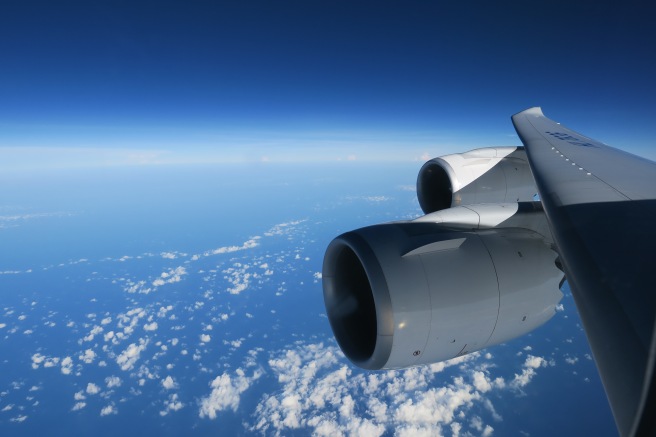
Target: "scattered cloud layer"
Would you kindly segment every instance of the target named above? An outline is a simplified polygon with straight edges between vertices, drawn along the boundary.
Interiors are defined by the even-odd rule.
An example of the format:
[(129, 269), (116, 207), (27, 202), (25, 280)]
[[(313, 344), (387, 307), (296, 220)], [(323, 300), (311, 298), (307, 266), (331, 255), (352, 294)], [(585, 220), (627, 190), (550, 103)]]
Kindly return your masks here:
[[(79, 314), (63, 314), (49, 309), (49, 301), (27, 300), (22, 307), (6, 307), (0, 315), (0, 334), (6, 338), (31, 330), (28, 366), (35, 379), (0, 391), (0, 419), (21, 423), (39, 414), (38, 398), (42, 390), (50, 390), (49, 379), (55, 376), (67, 382), (66, 409), (73, 414), (99, 416), (121, 415), (141, 399), (145, 415), (166, 416), (185, 410), (199, 421), (221, 420), (221, 415), (237, 415), (243, 418), (243, 432), (282, 436), (295, 432), (322, 435), (477, 435), (492, 435), (504, 415), (498, 397), (519, 397), (541, 372), (554, 365), (554, 360), (527, 346), (514, 351), (517, 357), (504, 363), (505, 373), (498, 368), (492, 353), (476, 353), (443, 363), (397, 371), (363, 372), (351, 366), (330, 339), (330, 333), (321, 331), (285, 333), (285, 307), (309, 288), (320, 294), (321, 252), (309, 249), (317, 236), (306, 237), (307, 230), (316, 224), (308, 220), (295, 220), (278, 224), (235, 245), (225, 245), (193, 255), (175, 251), (124, 255), (99, 261), (80, 259), (42, 270), (64, 269), (83, 265), (89, 272), (85, 290), (111, 290), (126, 299), (118, 308), (113, 308), (91, 291)], [(64, 330), (74, 340), (67, 344), (38, 342), (57, 330)], [(584, 354), (560, 353), (559, 363), (580, 367)], [(384, 196), (358, 197), (360, 201), (377, 203), (390, 200)], [(25, 394), (21, 401), (6, 402), (13, 392)], [(24, 400), (32, 396), (35, 407)], [(295, 343), (287, 344), (290, 338), (300, 338)]]
[(262, 370), (256, 370), (249, 376), (239, 367), (232, 376), (227, 373), (218, 376), (210, 383), (211, 391), (209, 395), (201, 399), (200, 406), (199, 417), (213, 419), (217, 418), (217, 413), (226, 410), (236, 411), (239, 405), (240, 399), (240, 395), (250, 387), (252, 383), (262, 376)]
[[(441, 435), (448, 430), (472, 428), (464, 419), (473, 406), (490, 400), (484, 395), (493, 390), (507, 390), (510, 386), (500, 377), (492, 378), (486, 369), (489, 364), (478, 352), (443, 363), (403, 370), (371, 373), (356, 372), (346, 364), (337, 347), (320, 344), (300, 344), (296, 348), (282, 352), (268, 361), (268, 365), (281, 385), (281, 389), (265, 395), (256, 408), (255, 420), (249, 427), (250, 431), (268, 434), (283, 435), (301, 429), (320, 435), (381, 435), (393, 429), (398, 435)], [(459, 367), (458, 376), (440, 377), (443, 382), (437, 384), (437, 375), (452, 367)], [(488, 423), (484, 429), (494, 429)]]

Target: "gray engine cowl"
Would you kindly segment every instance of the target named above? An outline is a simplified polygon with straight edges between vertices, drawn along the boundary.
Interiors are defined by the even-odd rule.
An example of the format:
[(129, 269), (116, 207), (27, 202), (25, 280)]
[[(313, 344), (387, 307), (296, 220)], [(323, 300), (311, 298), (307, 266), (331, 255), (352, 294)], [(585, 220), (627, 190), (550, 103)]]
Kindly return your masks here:
[(323, 266), (323, 289), (328, 318), (339, 345), (346, 356), (357, 366), (371, 370), (397, 368), (443, 361), (518, 337), (536, 328), (551, 318), (562, 295), (558, 287), (564, 274), (555, 266), (556, 254), (544, 243), (538, 234), (524, 229), (497, 229), (467, 232), (452, 230), (433, 223), (400, 222), (367, 227), (343, 234), (333, 240), (327, 249)]

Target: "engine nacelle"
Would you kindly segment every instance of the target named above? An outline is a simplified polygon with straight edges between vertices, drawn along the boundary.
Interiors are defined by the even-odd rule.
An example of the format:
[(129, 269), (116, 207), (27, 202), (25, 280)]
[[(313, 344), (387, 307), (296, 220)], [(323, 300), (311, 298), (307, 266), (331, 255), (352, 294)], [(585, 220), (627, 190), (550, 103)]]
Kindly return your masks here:
[(328, 318), (339, 345), (346, 356), (359, 367), (372, 370), (397, 368), (443, 361), (515, 338), (531, 331), (551, 318), (562, 295), (558, 287), (564, 274), (555, 266), (556, 255), (537, 233), (524, 229), (497, 229), (470, 231), (457, 231), (433, 223), (401, 222), (367, 227), (343, 234), (333, 240), (327, 249), (323, 266), (323, 289)]
[(524, 202), (532, 201), (537, 190), (524, 149), (520, 147), (501, 147), (476, 149), (465, 153), (442, 156), (426, 162), (420, 170), (417, 181), (417, 195), (422, 210), (427, 214), (454, 206), (485, 203)]

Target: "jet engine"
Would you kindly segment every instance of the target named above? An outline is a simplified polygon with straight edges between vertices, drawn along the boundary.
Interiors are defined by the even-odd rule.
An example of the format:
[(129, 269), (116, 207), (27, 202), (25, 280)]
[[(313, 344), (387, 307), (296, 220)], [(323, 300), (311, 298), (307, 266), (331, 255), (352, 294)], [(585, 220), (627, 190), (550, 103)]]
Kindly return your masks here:
[(528, 163), (525, 151), (522, 147), (501, 147), (476, 149), (465, 153), (448, 155), (428, 160), (420, 170), (417, 181), (417, 195), (422, 210), (427, 214), (454, 206), (485, 203), (526, 202), (532, 200), (537, 191)]
[(555, 265), (556, 254), (543, 241), (543, 237), (529, 230), (512, 229), (464, 232), (454, 231), (436, 224), (407, 222), (373, 226), (346, 233), (334, 239), (327, 249), (323, 267), (324, 296), (328, 317), (337, 341), (345, 355), (355, 364), (366, 369), (390, 369), (446, 360), (515, 338), (531, 331), (551, 318), (562, 295), (558, 287), (564, 274)]
[(427, 215), (411, 221), (397, 222), (366, 227), (340, 235), (329, 244), (323, 262), (323, 294), (329, 321), (340, 348), (353, 363), (365, 369), (391, 369), (443, 361), (504, 342), (530, 332), (551, 318), (562, 296), (560, 289), (563, 279), (546, 220), (540, 202), (532, 202), (536, 189), (523, 149), (505, 148), (501, 149), (481, 149), (431, 160), (420, 169), (417, 188), (420, 205)]

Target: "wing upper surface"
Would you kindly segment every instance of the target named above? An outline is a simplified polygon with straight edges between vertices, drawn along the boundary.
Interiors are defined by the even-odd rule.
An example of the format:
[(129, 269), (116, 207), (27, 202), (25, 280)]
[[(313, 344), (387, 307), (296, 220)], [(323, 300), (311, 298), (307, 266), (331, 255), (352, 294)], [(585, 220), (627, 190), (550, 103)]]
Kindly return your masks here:
[(523, 142), (529, 144), (534, 159), (530, 166), (540, 169), (542, 178), (548, 179), (550, 188), (559, 194), (557, 199), (561, 205), (614, 201), (652, 199), (656, 198), (656, 164), (648, 160), (608, 146), (600, 142), (573, 131), (545, 117), (539, 108), (533, 108), (513, 116), (513, 122)]
[(540, 108), (533, 108), (512, 116), (513, 123), (524, 145), (554, 239), (560, 255), (621, 435), (655, 435), (656, 389), (653, 385), (653, 371), (656, 354), (654, 328), (656, 317), (656, 285), (652, 279), (656, 263), (656, 164), (652, 162), (613, 148), (571, 130), (545, 117)]

